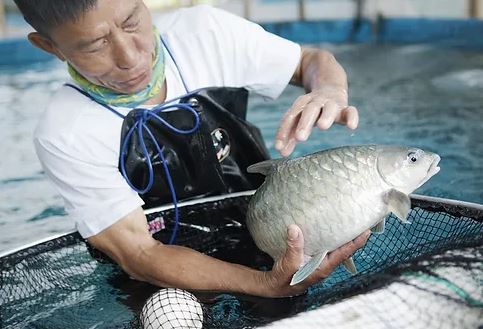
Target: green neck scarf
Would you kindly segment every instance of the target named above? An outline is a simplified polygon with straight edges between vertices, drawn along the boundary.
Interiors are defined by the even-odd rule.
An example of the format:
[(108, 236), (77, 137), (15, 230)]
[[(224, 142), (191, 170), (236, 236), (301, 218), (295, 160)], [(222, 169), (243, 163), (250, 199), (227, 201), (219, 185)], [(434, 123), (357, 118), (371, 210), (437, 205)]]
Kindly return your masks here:
[(76, 83), (95, 100), (101, 103), (114, 106), (135, 108), (134, 107), (142, 104), (159, 93), (162, 89), (165, 78), (165, 61), (164, 50), (161, 43), (159, 33), (155, 27), (154, 32), (156, 42), (155, 53), (155, 59), (153, 65), (153, 71), (151, 80), (147, 86), (142, 90), (134, 94), (123, 94), (95, 84), (89, 81), (79, 73), (68, 63), (68, 72)]

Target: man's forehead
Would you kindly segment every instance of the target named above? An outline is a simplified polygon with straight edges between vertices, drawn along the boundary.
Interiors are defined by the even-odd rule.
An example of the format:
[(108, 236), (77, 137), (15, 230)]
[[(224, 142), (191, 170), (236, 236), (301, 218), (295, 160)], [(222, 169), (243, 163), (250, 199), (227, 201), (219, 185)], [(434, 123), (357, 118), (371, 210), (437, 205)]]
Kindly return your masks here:
[(112, 19), (116, 21), (116, 23), (120, 23), (133, 13), (139, 10), (143, 4), (143, 0), (99, 0), (96, 6), (89, 11), (85, 13), (81, 19), (90, 23), (105, 19)]
[(82, 15), (77, 20), (68, 22), (52, 30), (52, 36), (55, 41), (59, 41), (65, 44), (70, 44), (76, 48), (85, 46), (86, 43), (90, 43), (97, 38), (102, 37), (104, 33), (107, 33), (108, 28), (111, 24), (120, 25), (131, 17), (140, 10), (143, 4), (143, 0), (98, 0), (97, 5)]

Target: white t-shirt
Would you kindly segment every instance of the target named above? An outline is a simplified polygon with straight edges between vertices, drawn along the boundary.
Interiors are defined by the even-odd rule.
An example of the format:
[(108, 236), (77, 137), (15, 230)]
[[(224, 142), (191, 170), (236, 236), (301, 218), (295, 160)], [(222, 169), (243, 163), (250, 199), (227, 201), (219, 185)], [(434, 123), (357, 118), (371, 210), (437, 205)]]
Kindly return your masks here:
[[(120, 142), (121, 118), (70, 87), (62, 86), (53, 96), (34, 133), (34, 142), (38, 156), (46, 173), (54, 183), (64, 200), (67, 213), (74, 219), (77, 229), (85, 239), (102, 231), (144, 203), (135, 191), (130, 188), (118, 169)], [(278, 97), (290, 80), (300, 59), (300, 46), (265, 31), (258, 25), (218, 9), (207, 6), (198, 6), (173, 12), (160, 17), (155, 23), (172, 54), (190, 91), (200, 88), (216, 86), (241, 87), (270, 98)], [(167, 99), (171, 99), (186, 93), (178, 71), (170, 56), (166, 56)], [(131, 109), (119, 107), (115, 109), (125, 115)]]

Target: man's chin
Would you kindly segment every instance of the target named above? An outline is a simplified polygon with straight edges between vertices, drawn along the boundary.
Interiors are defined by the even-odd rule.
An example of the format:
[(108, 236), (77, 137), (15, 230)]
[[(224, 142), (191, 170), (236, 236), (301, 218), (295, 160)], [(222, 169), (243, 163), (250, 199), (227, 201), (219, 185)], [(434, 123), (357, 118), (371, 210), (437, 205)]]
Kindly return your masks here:
[(117, 92), (123, 94), (134, 94), (140, 92), (146, 88), (148, 84), (147, 83), (145, 84), (141, 84), (136, 86), (130, 87), (115, 87), (110, 89), (112, 89)]

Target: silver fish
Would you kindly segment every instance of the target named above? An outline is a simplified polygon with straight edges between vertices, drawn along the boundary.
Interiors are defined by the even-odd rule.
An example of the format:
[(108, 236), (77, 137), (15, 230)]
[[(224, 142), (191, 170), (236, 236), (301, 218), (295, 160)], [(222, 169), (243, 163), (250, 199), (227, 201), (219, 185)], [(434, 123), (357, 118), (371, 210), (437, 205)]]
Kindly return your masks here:
[[(305, 242), (304, 251), (306, 262), (293, 276), (291, 286), (301, 282), (317, 269), (327, 253), (354, 239), (364, 231), (371, 228), (374, 233), (384, 233), (385, 219), (391, 212), (405, 224), (410, 210), (410, 200), (408, 195), (427, 181), (441, 170), (438, 166), (440, 158), (437, 154), (410, 147), (382, 145), (361, 145), (359, 146), (348, 146), (322, 151), (294, 159), (269, 160), (252, 165), (247, 170), (251, 173), (260, 173), (266, 175), (265, 181), (251, 198), (247, 213), (247, 226), (258, 248), (269, 254), (275, 260), (279, 259), (286, 250), (287, 228), (288, 224), (297, 224), (302, 230)], [(352, 274), (357, 272), (353, 260), (350, 258), (343, 263)]]

